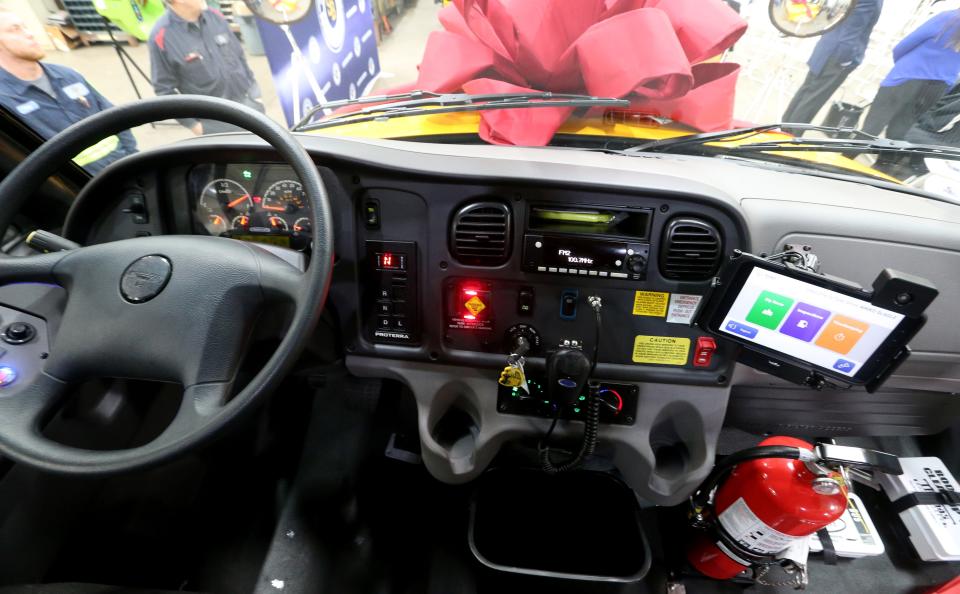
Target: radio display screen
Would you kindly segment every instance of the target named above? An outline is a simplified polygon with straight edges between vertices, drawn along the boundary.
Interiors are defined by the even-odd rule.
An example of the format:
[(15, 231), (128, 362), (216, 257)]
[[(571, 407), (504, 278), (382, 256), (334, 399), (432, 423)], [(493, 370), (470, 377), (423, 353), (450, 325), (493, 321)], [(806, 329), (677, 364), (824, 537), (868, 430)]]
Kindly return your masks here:
[(856, 375), (903, 320), (904, 316), (856, 298), (757, 266), (750, 273), (718, 328), (722, 332), (848, 377)]
[(618, 271), (622, 269), (624, 260), (627, 254), (627, 244), (622, 242), (595, 241), (586, 239), (572, 238), (542, 237), (533, 246), (540, 256), (538, 260), (543, 266), (591, 270), (599, 270)]

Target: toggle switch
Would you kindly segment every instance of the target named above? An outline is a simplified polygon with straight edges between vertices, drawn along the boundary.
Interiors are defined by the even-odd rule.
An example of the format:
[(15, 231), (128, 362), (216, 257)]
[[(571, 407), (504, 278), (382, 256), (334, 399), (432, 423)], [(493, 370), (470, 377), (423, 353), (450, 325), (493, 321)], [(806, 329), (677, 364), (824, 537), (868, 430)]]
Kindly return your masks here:
[(518, 296), (518, 315), (531, 316), (533, 313), (535, 298), (534, 288), (528, 287), (524, 287), (519, 289)]
[(577, 289), (567, 289), (562, 291), (560, 301), (560, 318), (566, 320), (573, 320), (576, 318), (577, 310), (577, 304), (579, 293)]
[(715, 340), (710, 337), (698, 337), (696, 341), (693, 359), (693, 367), (709, 367), (711, 363), (713, 355), (717, 348)]

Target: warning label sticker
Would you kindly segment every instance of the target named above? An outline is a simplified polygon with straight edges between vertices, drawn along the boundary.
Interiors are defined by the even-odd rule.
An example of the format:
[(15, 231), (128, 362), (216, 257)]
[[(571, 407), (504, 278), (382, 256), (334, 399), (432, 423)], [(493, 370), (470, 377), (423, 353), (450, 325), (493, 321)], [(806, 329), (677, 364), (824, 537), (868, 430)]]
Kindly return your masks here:
[(669, 293), (663, 292), (636, 291), (633, 307), (633, 315), (644, 316), (662, 317), (666, 315), (668, 303)]
[(464, 303), (464, 307), (474, 316), (478, 315), (482, 310), (486, 309), (484, 302), (476, 295)]
[(686, 324), (690, 324), (702, 299), (702, 295), (686, 294), (671, 294), (670, 296), (666, 322), (671, 323)]
[(690, 348), (690, 339), (681, 337), (650, 336), (638, 335), (635, 339), (632, 357), (634, 363), (648, 363), (670, 365), (686, 365)]
[(750, 508), (741, 496), (718, 516), (719, 522), (730, 536), (741, 545), (754, 552), (770, 555), (778, 553), (786, 549), (796, 540), (803, 538), (782, 533), (764, 523)]

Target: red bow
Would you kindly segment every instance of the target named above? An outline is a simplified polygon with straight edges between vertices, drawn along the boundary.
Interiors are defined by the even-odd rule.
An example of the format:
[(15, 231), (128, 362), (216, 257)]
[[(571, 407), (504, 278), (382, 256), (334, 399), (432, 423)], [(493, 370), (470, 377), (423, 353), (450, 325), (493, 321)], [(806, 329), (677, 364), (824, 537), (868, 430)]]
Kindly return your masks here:
[[(740, 66), (728, 63), (701, 63), (730, 47), (746, 31), (746, 23), (721, 0), (455, 0), (439, 14), (444, 30), (430, 34), (415, 88), (436, 92), (492, 93), (539, 90), (631, 99), (631, 111), (666, 117), (704, 131), (731, 128), (736, 79)], [(572, 111), (568, 108), (483, 111), (480, 135), (486, 141), (500, 144), (545, 145)]]

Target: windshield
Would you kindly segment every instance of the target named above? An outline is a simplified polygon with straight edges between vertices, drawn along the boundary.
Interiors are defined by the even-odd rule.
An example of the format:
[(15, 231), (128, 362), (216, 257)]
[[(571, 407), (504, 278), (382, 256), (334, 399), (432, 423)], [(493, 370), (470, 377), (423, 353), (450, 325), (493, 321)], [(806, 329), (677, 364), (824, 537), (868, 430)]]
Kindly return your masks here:
[[(656, 150), (716, 154), (730, 152), (748, 160), (777, 160), (803, 169), (852, 174), (914, 185), (929, 191), (954, 195), (960, 168), (952, 153), (915, 152), (911, 146), (956, 147), (960, 144), (960, 2), (937, 0), (378, 0), (91, 0), (65, 3), (65, 10), (52, 10), (54, 2), (8, 2), (0, 6), (0, 105), (45, 139), (96, 111), (147, 96), (186, 93), (221, 97), (253, 107), (289, 127), (315, 134), (515, 145), (551, 145), (612, 150), (657, 146)], [(125, 155), (187, 137), (234, 130), (221, 122), (186, 119), (142, 127), (107, 139), (78, 155), (75, 161), (93, 174)], [(751, 135), (698, 143), (664, 144), (670, 138), (782, 123)], [(773, 150), (786, 140), (805, 143), (801, 150)], [(894, 150), (873, 140), (901, 140)], [(476, 94), (496, 98), (478, 102)]]

